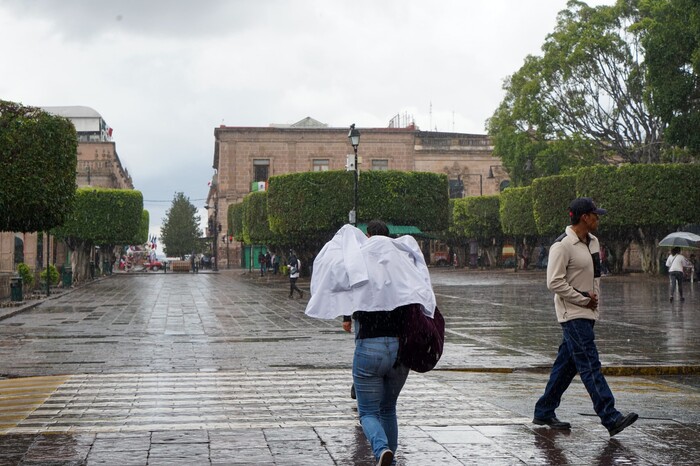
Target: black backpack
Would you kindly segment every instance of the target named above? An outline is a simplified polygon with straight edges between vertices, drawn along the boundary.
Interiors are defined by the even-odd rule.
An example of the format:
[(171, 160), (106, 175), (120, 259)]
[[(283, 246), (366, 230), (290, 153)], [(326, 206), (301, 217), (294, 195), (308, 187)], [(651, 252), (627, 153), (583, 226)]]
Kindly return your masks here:
[(439, 360), (443, 352), (445, 327), (445, 320), (436, 306), (434, 315), (432, 319), (424, 314), (420, 304), (410, 304), (400, 308), (403, 314), (399, 342), (400, 343), (397, 362), (406, 365), (412, 370), (422, 373), (432, 370)]

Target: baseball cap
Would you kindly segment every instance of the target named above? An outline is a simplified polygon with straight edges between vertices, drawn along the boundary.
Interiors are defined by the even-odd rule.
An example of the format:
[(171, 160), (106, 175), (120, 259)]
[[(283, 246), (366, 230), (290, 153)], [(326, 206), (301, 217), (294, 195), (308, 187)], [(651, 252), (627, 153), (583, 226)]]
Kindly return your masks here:
[(587, 213), (595, 213), (599, 215), (605, 215), (607, 212), (607, 210), (597, 207), (591, 198), (583, 197), (581, 198), (573, 199), (569, 207), (569, 212), (570, 216), (580, 216)]

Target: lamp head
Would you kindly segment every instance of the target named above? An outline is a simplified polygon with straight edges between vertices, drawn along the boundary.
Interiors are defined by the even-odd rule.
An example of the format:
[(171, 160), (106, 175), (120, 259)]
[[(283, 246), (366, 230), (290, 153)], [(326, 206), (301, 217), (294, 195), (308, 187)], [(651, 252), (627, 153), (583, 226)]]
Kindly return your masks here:
[(360, 136), (360, 131), (355, 128), (355, 124), (354, 123), (350, 125), (350, 130), (348, 134), (348, 137), (353, 148), (357, 148), (359, 146)]

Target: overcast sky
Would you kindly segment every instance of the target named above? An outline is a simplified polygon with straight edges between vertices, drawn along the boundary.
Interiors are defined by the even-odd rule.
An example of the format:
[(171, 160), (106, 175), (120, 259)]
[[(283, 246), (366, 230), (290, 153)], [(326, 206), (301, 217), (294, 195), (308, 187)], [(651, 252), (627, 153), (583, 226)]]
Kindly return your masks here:
[[(135, 188), (142, 192), (151, 217), (151, 234), (159, 234), (160, 224), (175, 192), (184, 191), (205, 219), (204, 204), (213, 170), (214, 128), (222, 124), (233, 126), (267, 126), (272, 123), (292, 124), (308, 115), (333, 127), (385, 127), (395, 114), (411, 114), (421, 129), (485, 134), (484, 124), (503, 98), (502, 80), (519, 68), (528, 54), (539, 54), (546, 35), (553, 30), (558, 12), (566, 7), (566, 0), (362, 0), (353, 2), (330, 0), (203, 0), (184, 2), (157, 0), (0, 0), (0, 98), (34, 106), (88, 106), (97, 110), (114, 130), (113, 136), (120, 159), (133, 178)], [(588, 5), (613, 4), (615, 0), (590, 0)]]

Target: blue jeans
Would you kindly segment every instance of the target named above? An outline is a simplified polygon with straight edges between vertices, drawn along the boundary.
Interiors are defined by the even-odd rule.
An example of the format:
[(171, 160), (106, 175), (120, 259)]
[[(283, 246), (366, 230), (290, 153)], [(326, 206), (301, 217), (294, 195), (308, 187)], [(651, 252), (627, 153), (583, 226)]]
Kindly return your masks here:
[(684, 277), (684, 272), (669, 272), (669, 289), (670, 297), (673, 299), (676, 286), (677, 286), (680, 297), (683, 298), (683, 293), (682, 284)]
[(378, 459), (382, 452), (387, 448), (395, 452), (398, 445), (398, 426), (396, 414), (396, 405), (399, 394), (406, 380), (409, 371), (408, 367), (401, 365), (394, 367), (399, 346), (398, 337), (378, 337), (377, 338), (357, 339), (356, 344), (353, 363), (353, 381), (355, 386), (360, 422), (364, 432), (371, 445), (374, 456)]
[(542, 419), (548, 419), (554, 417), (556, 408), (560, 405), (561, 398), (575, 376), (578, 373), (593, 402), (594, 409), (606, 428), (610, 428), (623, 415), (614, 408), (615, 401), (613, 395), (601, 371), (601, 365), (595, 342), (595, 337), (593, 329), (595, 321), (587, 319), (575, 319), (562, 324), (563, 332), (563, 338), (544, 393), (536, 403), (534, 417)]

